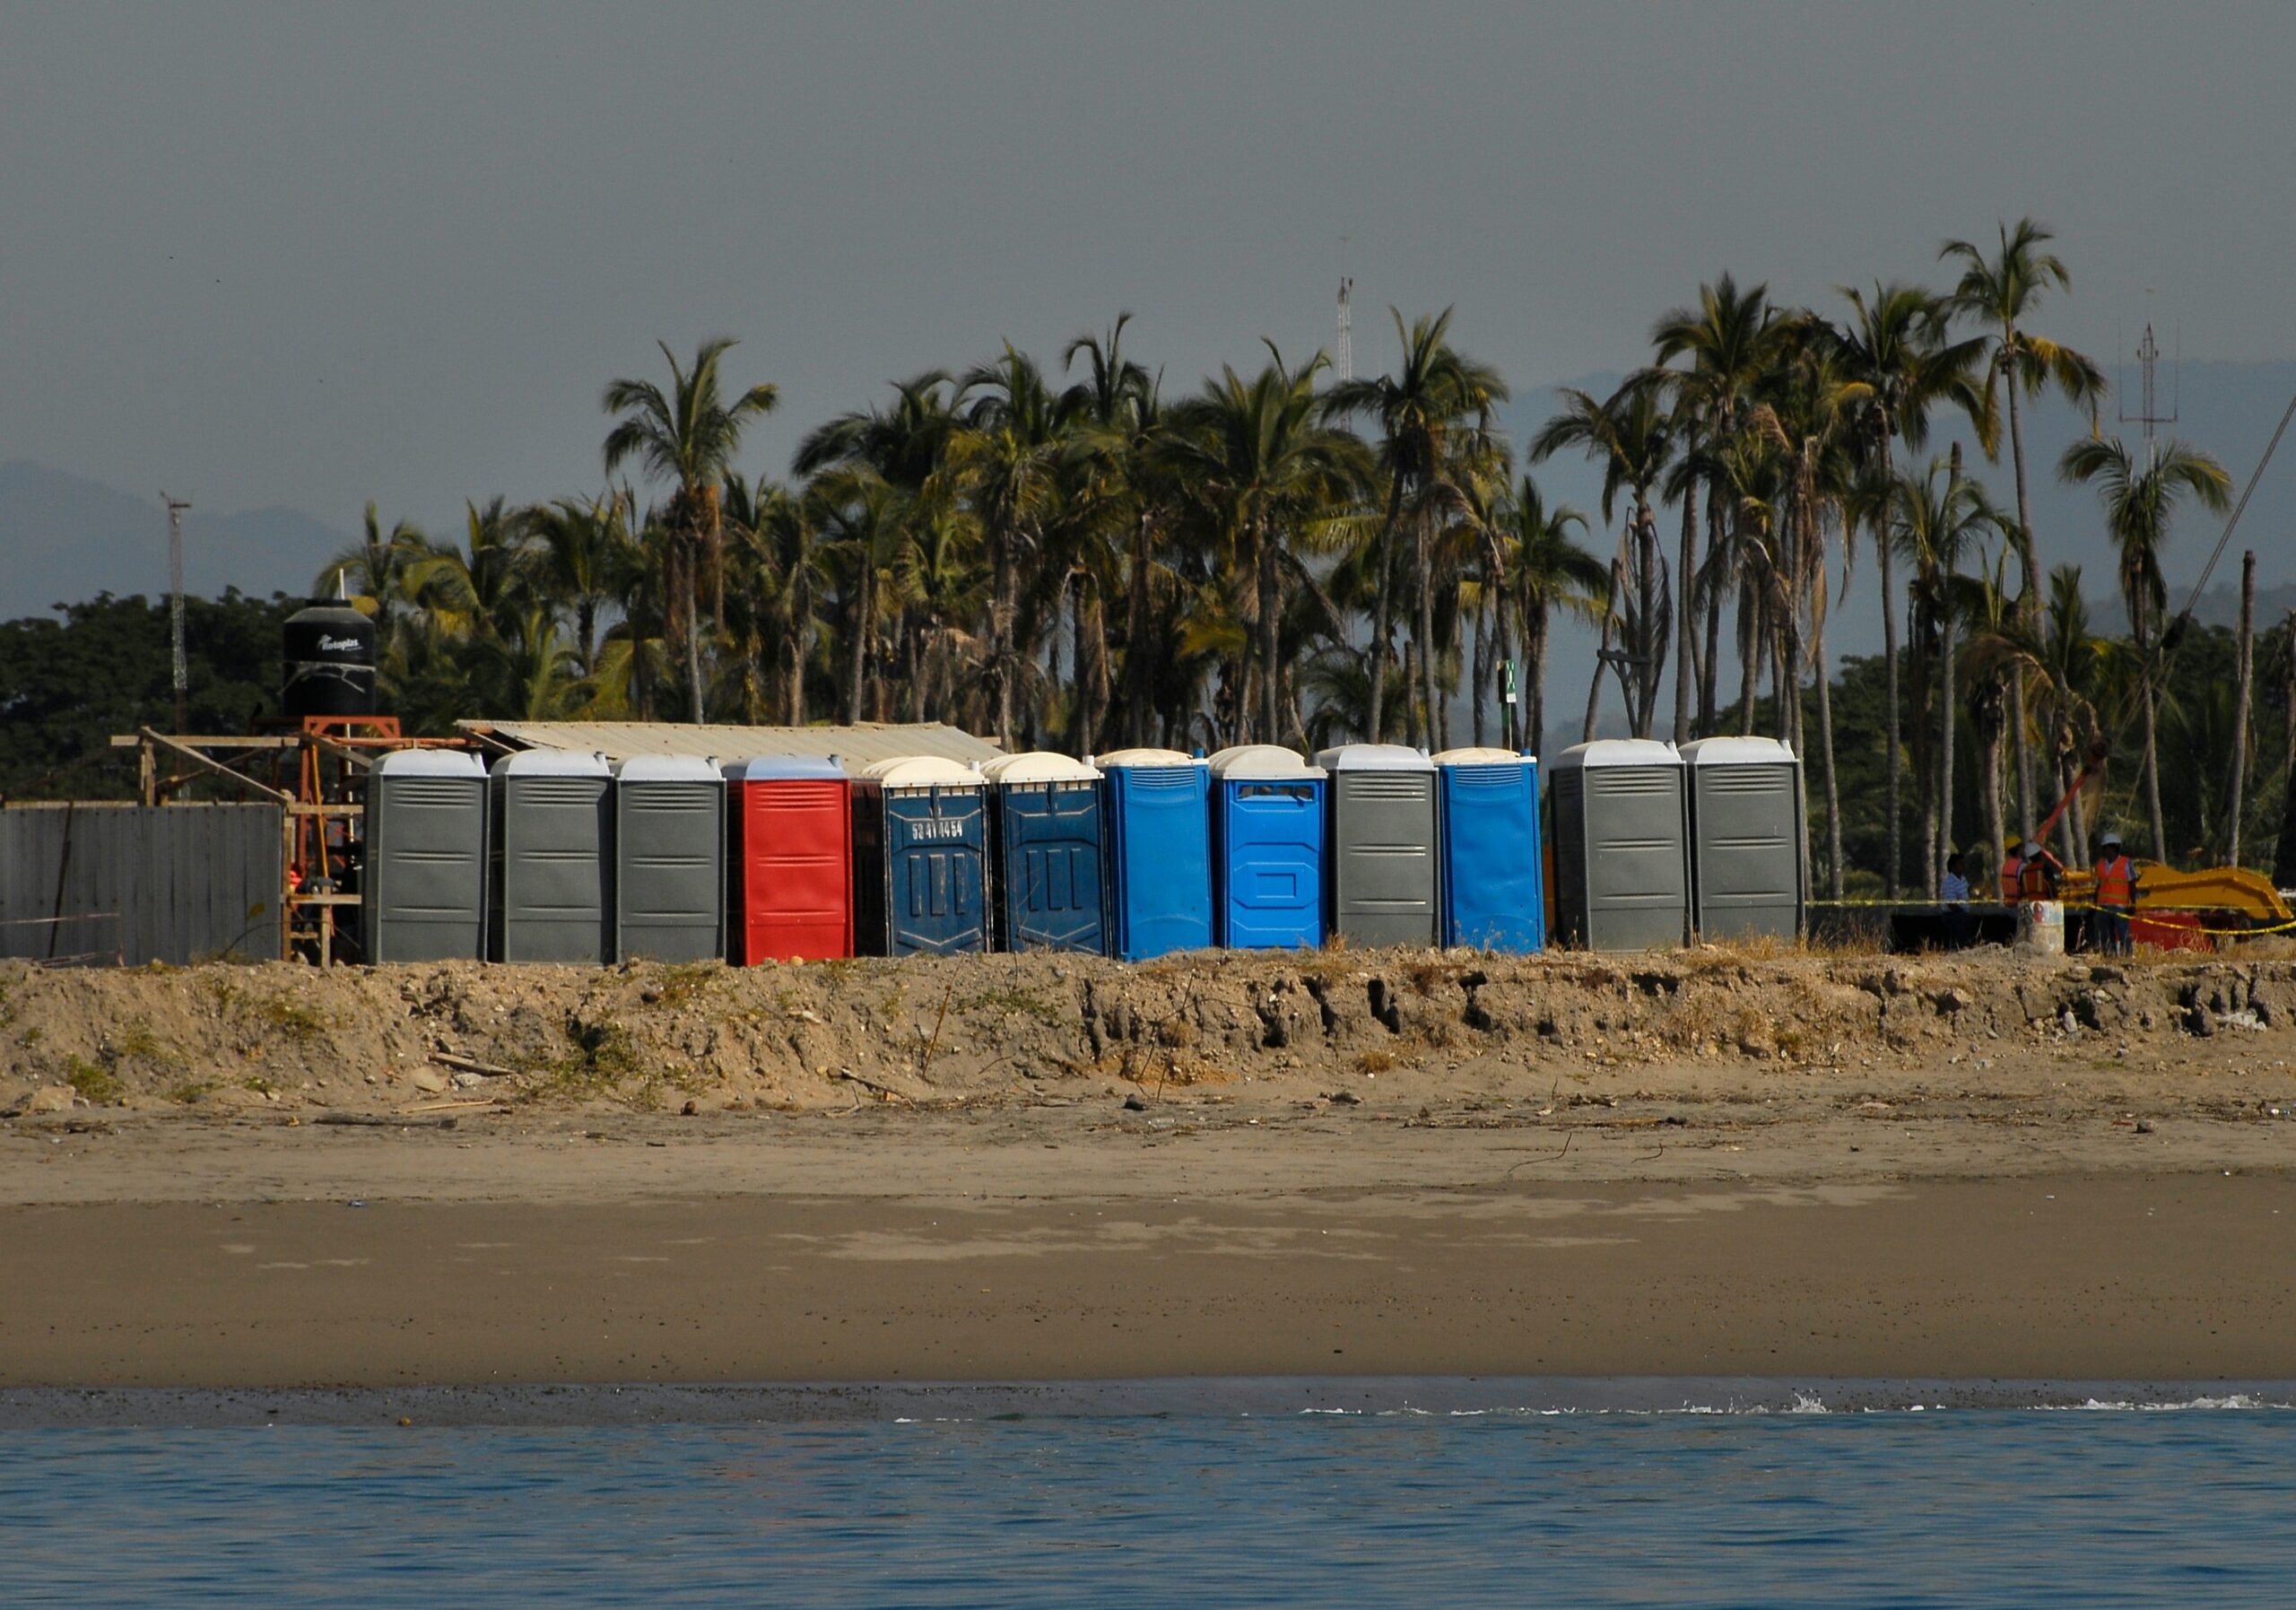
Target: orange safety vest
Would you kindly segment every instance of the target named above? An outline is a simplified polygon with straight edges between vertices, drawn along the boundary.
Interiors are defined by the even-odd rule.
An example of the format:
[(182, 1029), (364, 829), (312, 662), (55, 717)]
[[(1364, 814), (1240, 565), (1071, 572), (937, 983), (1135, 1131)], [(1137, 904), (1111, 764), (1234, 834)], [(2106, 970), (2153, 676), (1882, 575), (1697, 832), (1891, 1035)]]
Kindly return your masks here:
[(2019, 901), (2023, 864), (2019, 857), (2013, 855), (2003, 862), (2000, 877), (2001, 897), (2004, 903), (2013, 905)]
[(2124, 855), (2097, 865), (2095, 868), (2095, 901), (2100, 907), (2125, 911), (2133, 909), (2135, 902), (2135, 869), (2131, 859)]
[(2055, 897), (2048, 863), (2045, 857), (2036, 857), (2022, 864), (2021, 875), (2022, 892), (2025, 899), (2047, 901)]

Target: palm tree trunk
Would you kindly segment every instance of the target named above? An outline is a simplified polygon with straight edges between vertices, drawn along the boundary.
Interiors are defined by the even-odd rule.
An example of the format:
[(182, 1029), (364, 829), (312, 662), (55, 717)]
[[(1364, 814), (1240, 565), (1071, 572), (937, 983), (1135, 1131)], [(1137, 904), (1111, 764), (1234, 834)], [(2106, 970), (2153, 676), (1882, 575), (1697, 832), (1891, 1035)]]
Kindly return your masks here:
[(1013, 749), (1014, 727), (1013, 631), (1015, 607), (1012, 532), (991, 521), (993, 589), (988, 649), (989, 666), (995, 690), (995, 718), (999, 743), (1008, 753)]
[[(1676, 653), (1673, 737), (1677, 746), (1690, 740), (1694, 650), (1694, 553), (1696, 529), (1696, 477), (1685, 476), (1677, 573)], [(1694, 424), (1686, 437), (1686, 457), (1696, 457), (1697, 435)]]
[(1596, 737), (1603, 679), (1610, 666), (1605, 657), (1612, 646), (1613, 617), (1606, 611), (1602, 622), (1600, 646), (1590, 683), (1580, 742), (1592, 742)]
[(1909, 667), (1914, 694), (1911, 726), (1914, 769), (1920, 805), (1922, 856), (1920, 865), (1925, 897), (1933, 902), (1938, 898), (1937, 875), (1941, 864), (1937, 796), (1934, 788), (1928, 702), (1929, 678), (1927, 661), (1924, 648), (1926, 618), (1917, 611), (1914, 638)]
[(697, 555), (689, 553), (684, 568), (684, 586), (681, 588), (691, 723), (699, 725), (705, 721), (705, 692), (701, 666), (698, 603), (699, 582)]
[(1421, 743), (1421, 712), (1415, 657), (1416, 642), (1407, 637), (1404, 648), (1402, 681), (1405, 715), (1405, 740), (1408, 746), (1418, 747)]
[(1751, 581), (1741, 585), (1737, 618), (1741, 658), (1741, 684), (1738, 716), (1739, 735), (1752, 735), (1753, 729), (1753, 704), (1756, 695), (1761, 667), (1760, 659), (1763, 629)]
[(1414, 563), (1418, 590), (1417, 627), (1420, 670), (1426, 705), (1429, 733), (1431, 740), (1445, 722), (1445, 712), (1439, 702), (1436, 664), (1438, 657), (1433, 624), (1433, 584), (1430, 543), (1430, 512), (1422, 507), (1414, 521)]
[(784, 719), (793, 726), (805, 724), (804, 679), (807, 642), (807, 628), (812, 614), (811, 589), (801, 582), (792, 587), (789, 636), (784, 648), (785, 686), (783, 706)]
[(1387, 509), (1378, 541), (1374, 634), (1370, 648), (1370, 680), (1367, 716), (1370, 729), (1367, 736), (1370, 742), (1383, 741), (1384, 693), (1386, 683), (1386, 667), (1391, 635), (1393, 540), (1400, 513), (1403, 488), (1401, 476), (1391, 477)]
[(1484, 600), (1477, 607), (1474, 624), (1473, 654), (1471, 718), (1474, 745), (1484, 746), (1486, 732), (1486, 696), (1491, 670), (1490, 631), (1490, 604), (1487, 587)]
[(2150, 641), (2149, 602), (2139, 589), (2132, 601), (2132, 633), (2139, 661), (2139, 685), (2143, 742), (2142, 764), (2152, 838), (2152, 848), (2155, 858), (2166, 864), (2170, 858), (2159, 786), (2157, 744), (2157, 701), (2152, 675), (2152, 657)]
[(1984, 817), (1987, 843), (1997, 846), (2006, 841), (2006, 828), (2004, 793), (2002, 714), (2005, 703), (1996, 699), (1987, 701), (1989, 707), (1981, 727), (1981, 748)]
[[(1937, 804), (1940, 829), (1930, 875), (1932, 895), (1942, 881), (1944, 859), (1951, 854), (1955, 841), (1954, 793), (1953, 783), (1957, 692), (1954, 668), (1954, 622), (1949, 609), (1941, 612), (1939, 669), (1940, 714), (1940, 742), (1937, 769)], [(1996, 842), (1980, 860), (1987, 877), (1992, 878), (1996, 870), (1989, 858), (2000, 851)]]
[(1518, 735), (1520, 745), (1543, 755), (1545, 750), (1544, 727), (1544, 697), (1548, 649), (1548, 614), (1544, 603), (1526, 608), (1524, 622), (1526, 670), (1525, 680), (1526, 723)]
[(1704, 626), (1700, 732), (1703, 735), (1716, 732), (1719, 709), (1719, 682), (1718, 638), (1722, 603), (1719, 582), (1727, 528), (1718, 486), (1709, 486), (1707, 517), (1708, 536), (1704, 566), (1708, 581)]
[[(2010, 375), (2007, 394), (2020, 530), (2021, 595), (2017, 607), (2021, 616), (2029, 625), (2038, 606), (2037, 560), (2030, 511), (2025, 457), (2016, 377)], [(2019, 818), (2021, 840), (2031, 840), (2035, 825), (2034, 776), (2027, 734), (2027, 713), (2023, 679), (2021, 674), (2012, 680), (2013, 744), (2019, 785)]]
[(2237, 867), (2240, 863), (2253, 679), (2254, 611), (2256, 555), (2252, 549), (2243, 554), (2240, 612), (2237, 641), (2236, 693), (2231, 777), (2228, 791), (2226, 864)]
[[(1874, 527), (1883, 627), (1885, 671), (1884, 898), (1894, 901), (1900, 894), (1901, 805), (1901, 723), (1898, 629), (1892, 557), (1886, 506), (1876, 515)], [(1893, 430), (1884, 422), (1884, 484), (1894, 482)]]
[(1279, 580), (1275, 534), (1263, 519), (1258, 545), (1258, 568), (1261, 704), (1262, 710), (1260, 742), (1275, 743), (1280, 727), (1281, 677)]
[(1815, 654), (1817, 705), (1821, 759), (1825, 793), (1830, 897), (1837, 901), (1844, 898), (1844, 878), (1840, 797), (1836, 770), (1829, 680), (1822, 625), (1818, 630)]
[(1144, 511), (1135, 522), (1126, 640), (1126, 740), (1129, 746), (1145, 746), (1150, 741), (1150, 676), (1152, 666), (1149, 579), (1150, 517)]
[(846, 720), (856, 724), (865, 718), (863, 704), (872, 604), (871, 594), (874, 566), (865, 552), (859, 556), (855, 586), (846, 692)]
[[(1492, 605), (1494, 646), (1493, 679), (1503, 679), (1511, 657), (1509, 604), (1502, 571), (1493, 579), (1494, 597)], [(1508, 703), (1502, 696), (1498, 707), (1500, 720), (1500, 738), (1503, 746), (1518, 750), (1528, 747), (1520, 742), (1519, 703)]]

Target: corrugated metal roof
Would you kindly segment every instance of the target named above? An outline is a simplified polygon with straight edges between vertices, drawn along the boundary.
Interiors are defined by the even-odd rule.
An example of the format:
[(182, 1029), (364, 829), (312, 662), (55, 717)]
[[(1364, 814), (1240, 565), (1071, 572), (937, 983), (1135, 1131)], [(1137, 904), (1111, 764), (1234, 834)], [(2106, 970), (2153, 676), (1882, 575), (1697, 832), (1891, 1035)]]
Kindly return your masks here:
[(1002, 753), (996, 744), (942, 723), (785, 727), (646, 722), (465, 721), (457, 724), (465, 731), (492, 737), (514, 747), (597, 753), (617, 761), (645, 755), (690, 755), (734, 761), (769, 756), (835, 756), (855, 772), (870, 761), (926, 754), (976, 765)]

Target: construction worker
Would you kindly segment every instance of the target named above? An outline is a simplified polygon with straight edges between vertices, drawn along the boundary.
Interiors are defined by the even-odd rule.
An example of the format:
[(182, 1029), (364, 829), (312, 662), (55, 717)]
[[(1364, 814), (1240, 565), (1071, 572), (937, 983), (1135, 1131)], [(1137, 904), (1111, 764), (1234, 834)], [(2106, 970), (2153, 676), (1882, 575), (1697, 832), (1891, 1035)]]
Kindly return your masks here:
[(2018, 842), (2013, 840), (2005, 844), (2005, 856), (2000, 873), (2000, 898), (2003, 904), (2013, 907), (2018, 903), (2021, 895), (2023, 859)]
[(2057, 898), (2057, 880), (2063, 866), (2036, 840), (2029, 840), (2022, 845), (2019, 858), (2018, 884), (2021, 898), (2025, 901), (2052, 901)]
[(2131, 926), (2136, 906), (2139, 875), (2134, 861), (2125, 854), (2118, 833), (2108, 831), (2100, 840), (2100, 857), (2093, 868), (2095, 882), (2095, 946), (2106, 953), (2126, 955), (2132, 952)]

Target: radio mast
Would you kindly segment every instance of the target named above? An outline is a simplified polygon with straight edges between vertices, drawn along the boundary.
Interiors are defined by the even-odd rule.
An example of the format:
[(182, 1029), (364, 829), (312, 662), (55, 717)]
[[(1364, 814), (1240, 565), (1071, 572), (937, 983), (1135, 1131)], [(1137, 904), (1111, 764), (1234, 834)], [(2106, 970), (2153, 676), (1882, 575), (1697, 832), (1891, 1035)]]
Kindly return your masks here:
[(184, 570), (181, 516), (192, 507), (188, 500), (174, 499), (163, 490), (161, 494), (168, 512), (171, 650), (171, 673), (176, 734), (181, 735), (187, 731), (187, 666), (185, 627)]
[(1352, 379), (1352, 279), (1345, 273), (1345, 255), (1346, 237), (1342, 236), (1342, 271), (1336, 300), (1337, 335), (1335, 359), (1335, 365), (1338, 380), (1344, 384)]
[(2160, 354), (2152, 326), (2149, 319), (2136, 351), (2141, 370), (2141, 403), (2139, 412), (2132, 415), (2124, 408), (2118, 413), (2120, 422), (2140, 423), (2148, 469), (2156, 463), (2155, 429), (2158, 424), (2177, 422), (2180, 411), (2180, 395), (2172, 401), (2170, 413), (2162, 415), (2156, 411), (2156, 368)]

